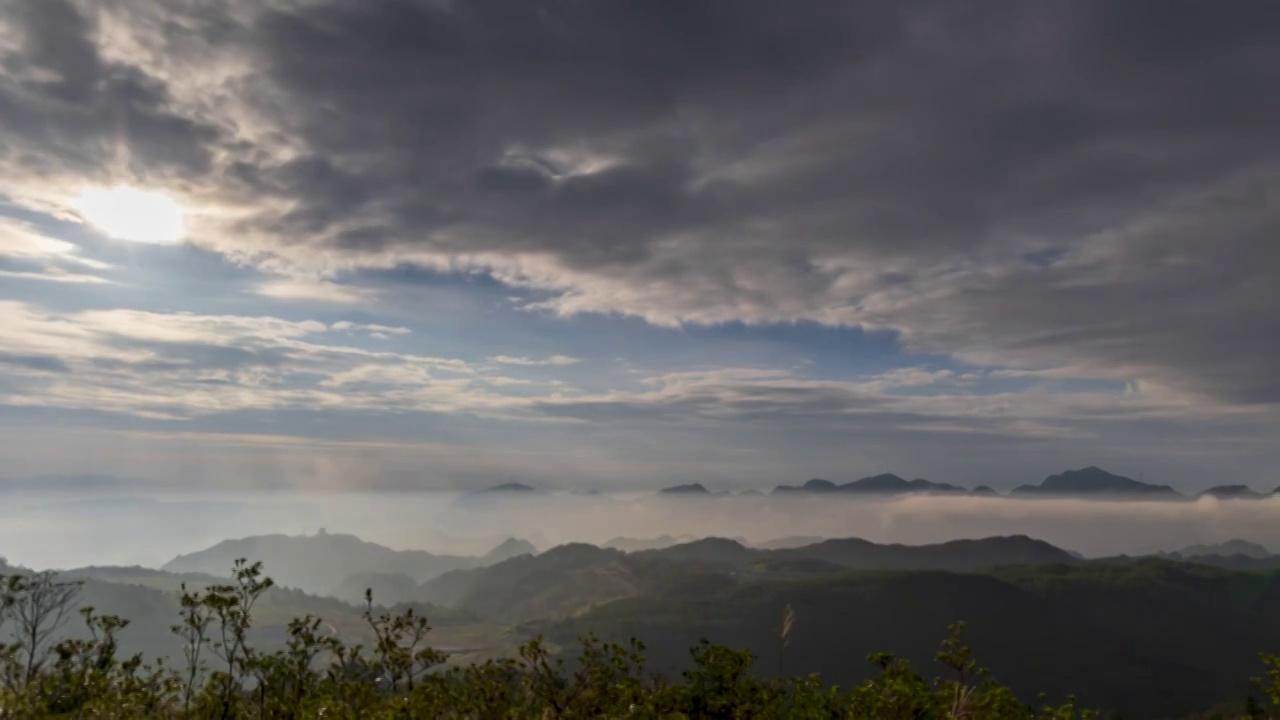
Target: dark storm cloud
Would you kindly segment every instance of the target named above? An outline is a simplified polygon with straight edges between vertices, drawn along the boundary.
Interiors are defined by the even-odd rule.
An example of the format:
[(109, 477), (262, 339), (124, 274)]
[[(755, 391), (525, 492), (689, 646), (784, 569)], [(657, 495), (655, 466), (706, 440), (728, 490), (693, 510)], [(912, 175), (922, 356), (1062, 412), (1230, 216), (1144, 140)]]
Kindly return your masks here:
[[(60, 0), (20, 5), (21, 49), (6, 56), (8, 67), (44, 69), (48, 78), (6, 81), (0, 103), (7, 138), (44, 151), (41, 163), (85, 163), (83, 143), (114, 137), (109, 106), (130, 108), (129, 143), (139, 157), (197, 172), (213, 164), (205, 189), (258, 211), (199, 241), (249, 256), (280, 254), (286, 261), (393, 267), (408, 263), (491, 273), (501, 281), (547, 291), (546, 310), (632, 314), (657, 323), (800, 320), (894, 328), (910, 349), (956, 355), (970, 362), (1146, 382), (1147, 392), (1190, 393), (1229, 403), (1276, 403), (1280, 386), (1269, 359), (1280, 356), (1280, 251), (1273, 239), (1280, 224), (1280, 97), (1273, 91), (1280, 60), (1280, 5), (1264, 0), (1214, 5), (1197, 1), (877, 2), (445, 0), (171, 3), (165, 23), (135, 23), (160, 58), (208, 56), (207, 66), (237, 68), (221, 84), (226, 103), (169, 102), (191, 78), (176, 62), (145, 73)], [(152, 18), (156, 5), (115, 0), (102, 12)]]
[(217, 132), (207, 125), (171, 111), (167, 87), (141, 69), (104, 60), (95, 41), (92, 17), (67, 0), (17, 0), (0, 13), (0, 21), (8, 21), (16, 32), (17, 47), (7, 49), (0, 45), (0, 65), (5, 69), (0, 84), (0, 156), (30, 174), (50, 175), (70, 169), (92, 175), (116, 162), (144, 175), (151, 172), (203, 173), (211, 168), (209, 145), (217, 139)]
[[(1280, 9), (1265, 1), (1210, 8), (1201, 3), (997, 3), (964, 7), (943, 3), (391, 3), (336, 2), (265, 15), (257, 24), (264, 67), (289, 99), (295, 125), (314, 153), (360, 169), (336, 182), (328, 164), (302, 179), (288, 166), (270, 170), (305, 202), (289, 216), (303, 232), (336, 217), (363, 228), (361, 235), (340, 234), (343, 251), (387, 252), (388, 244), (435, 253), (537, 253), (553, 264), (539, 275), (522, 267), (510, 276), (566, 293), (573, 301), (556, 309), (631, 312), (659, 321), (816, 319), (895, 326), (919, 349), (943, 352), (983, 350), (989, 362), (1045, 367), (1083, 364), (1090, 371), (1157, 380), (1235, 400), (1276, 401), (1280, 388), (1266, 358), (1280, 354), (1274, 289), (1280, 262), (1274, 242), (1279, 103), (1271, 90), (1280, 61)], [(884, 263), (899, 273), (898, 282), (847, 276), (820, 261), (845, 258), (852, 265)], [(1011, 264), (1021, 253), (1059, 248), (1066, 256), (1047, 269)], [(653, 282), (684, 288), (670, 294), (644, 292)], [(955, 263), (973, 265), (966, 271), (937, 271)]]
[[(462, 223), (489, 226), (488, 245), (466, 236), (452, 250), (516, 249), (558, 243), (571, 263), (580, 245), (603, 242), (564, 232), (610, 222), (610, 248), (651, 247), (667, 231), (742, 227), (778, 216), (800, 222), (808, 241), (844, 248), (951, 250), (997, 240), (1001, 230), (1077, 232), (1060, 224), (1071, 209), (1129, 214), (1135, 194), (1231, 168), (1276, 145), (1270, 61), (1278, 58), (1262, 32), (1269, 6), (1241, 5), (1209, 17), (1192, 4), (994, 4), (968, 12), (944, 4), (608, 3), (363, 3), (349, 0), (265, 15), (258, 23), (263, 62), (293, 103), (295, 125), (327, 159), (361, 158), (360, 181), (378, 191), (380, 221), (407, 220), (411, 236)], [(621, 157), (611, 171), (566, 176), (546, 153), (578, 144)], [(756, 156), (785, 162), (761, 182), (712, 180), (723, 161), (751, 161)], [(301, 192), (313, 185), (288, 167), (278, 169)], [(365, 207), (368, 190), (349, 194), (353, 211)], [(316, 205), (327, 213), (335, 197), (320, 191)]]

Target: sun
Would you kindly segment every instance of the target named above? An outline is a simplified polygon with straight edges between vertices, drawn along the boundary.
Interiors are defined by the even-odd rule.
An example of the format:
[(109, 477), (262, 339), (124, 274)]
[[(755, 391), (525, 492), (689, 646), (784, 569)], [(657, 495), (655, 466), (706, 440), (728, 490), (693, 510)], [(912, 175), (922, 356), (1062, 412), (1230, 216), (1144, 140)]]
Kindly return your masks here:
[(75, 209), (92, 226), (113, 239), (143, 243), (170, 244), (179, 242), (185, 234), (184, 214), (180, 205), (170, 197), (162, 193), (129, 186), (117, 186), (110, 188), (94, 188), (83, 191), (75, 203)]

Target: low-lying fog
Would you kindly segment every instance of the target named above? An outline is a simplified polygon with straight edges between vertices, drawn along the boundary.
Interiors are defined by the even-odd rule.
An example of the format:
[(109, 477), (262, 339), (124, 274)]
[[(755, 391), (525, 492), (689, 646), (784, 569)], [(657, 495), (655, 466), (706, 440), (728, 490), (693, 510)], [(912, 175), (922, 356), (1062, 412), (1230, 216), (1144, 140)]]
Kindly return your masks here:
[(929, 496), (902, 496), (891, 499), (753, 496), (676, 498), (653, 496), (534, 494), (462, 496), (433, 493), (334, 494), (274, 493), (208, 496), (176, 495), (90, 497), (56, 493), (41, 496), (8, 494), (0, 498), (0, 555), (13, 563), (39, 568), (115, 564), (158, 566), (179, 554), (202, 549), (224, 539), (267, 533), (312, 534), (319, 530), (348, 533), (395, 548), (459, 554), (482, 553), (509, 535), (524, 538), (543, 549), (569, 541), (601, 543), (617, 537), (652, 538), (663, 535), (734, 537), (756, 543), (787, 536), (859, 537), (878, 542), (925, 543), (1008, 534), (1026, 534), (1087, 555), (1138, 554), (1239, 537), (1280, 550), (1280, 496), (1262, 500), (1120, 501)]

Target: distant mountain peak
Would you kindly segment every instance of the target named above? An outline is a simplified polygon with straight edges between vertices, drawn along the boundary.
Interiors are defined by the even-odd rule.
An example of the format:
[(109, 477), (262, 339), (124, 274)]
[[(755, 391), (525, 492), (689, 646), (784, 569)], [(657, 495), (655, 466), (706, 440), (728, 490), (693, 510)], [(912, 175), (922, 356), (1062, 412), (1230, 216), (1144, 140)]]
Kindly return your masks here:
[(1221, 485), (1212, 487), (1201, 492), (1198, 496), (1205, 496), (1214, 497), (1222, 499), (1257, 499), (1267, 497), (1262, 493), (1255, 491), (1247, 485), (1239, 484), (1232, 484), (1228, 485)]
[(929, 493), (958, 493), (965, 492), (964, 488), (947, 483), (941, 483), (933, 482), (923, 478), (917, 478), (909, 481), (893, 473), (882, 473), (877, 475), (864, 478), (839, 486), (839, 490), (847, 492), (892, 493), (920, 492)]
[(1217, 544), (1200, 544), (1192, 545), (1177, 551), (1177, 555), (1184, 557), (1227, 556), (1240, 555), (1260, 559), (1268, 558), (1273, 555), (1269, 549), (1261, 545), (1238, 538), (1233, 538)]
[(515, 492), (519, 493), (528, 492), (536, 492), (536, 488), (517, 482), (509, 482), (492, 486), (481, 491), (488, 493), (500, 493)]
[[(485, 557), (438, 555), (423, 550), (396, 550), (344, 533), (325, 532), (312, 535), (264, 535), (224, 540), (204, 550), (177, 556), (161, 567), (164, 571), (179, 573), (199, 573), (223, 577), (237, 557), (263, 561), (267, 573), (281, 585), (321, 594), (329, 593), (351, 575), (358, 573), (404, 574), (420, 582), (453, 570), (481, 567), (489, 563)], [(507, 545), (508, 550), (518, 549)]]
[(1107, 494), (1182, 497), (1179, 493), (1169, 486), (1150, 484), (1112, 473), (1092, 465), (1078, 470), (1068, 470), (1058, 474), (1046, 477), (1039, 486), (1029, 485), (1020, 486), (1012, 490), (1013, 494), (1059, 494), (1063, 495), (1103, 493)]
[(537, 554), (537, 548), (526, 540), (510, 537), (482, 556), (486, 562), (493, 563), (526, 554), (532, 555)]
[(844, 490), (864, 490), (868, 491), (889, 490), (900, 490), (910, 486), (910, 483), (903, 478), (892, 473), (883, 473), (876, 475), (862, 478), (839, 487)]
[(887, 472), (838, 485), (822, 478), (814, 478), (799, 486), (779, 485), (774, 489), (773, 494), (797, 493), (849, 492), (854, 493), (909, 493), (914, 492), (937, 493), (961, 493), (966, 492), (964, 488), (946, 483), (939, 483), (920, 478), (909, 481), (893, 473)]
[(668, 487), (660, 490), (658, 494), (698, 494), (705, 495), (710, 493), (701, 483), (691, 483)]

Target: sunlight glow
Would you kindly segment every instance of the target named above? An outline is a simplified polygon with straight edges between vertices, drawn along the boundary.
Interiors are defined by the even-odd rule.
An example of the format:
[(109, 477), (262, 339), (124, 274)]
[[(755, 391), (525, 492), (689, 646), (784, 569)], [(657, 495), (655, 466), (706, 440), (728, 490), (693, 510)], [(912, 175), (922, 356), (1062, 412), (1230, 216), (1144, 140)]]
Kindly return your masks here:
[(114, 239), (144, 243), (169, 244), (181, 241), (185, 232), (183, 211), (180, 205), (170, 197), (161, 193), (128, 186), (117, 186), (110, 188), (94, 188), (83, 191), (75, 203), (75, 208), (86, 221), (104, 234)]

